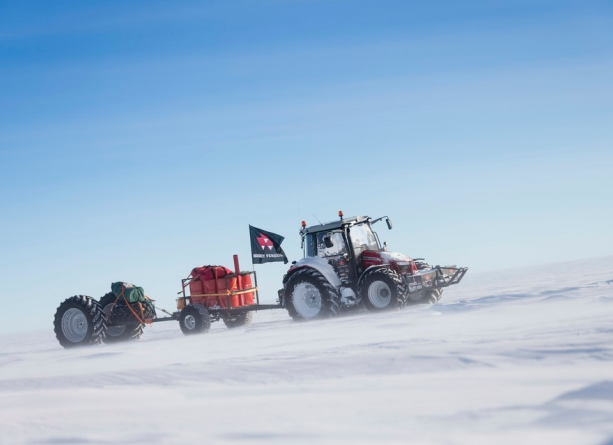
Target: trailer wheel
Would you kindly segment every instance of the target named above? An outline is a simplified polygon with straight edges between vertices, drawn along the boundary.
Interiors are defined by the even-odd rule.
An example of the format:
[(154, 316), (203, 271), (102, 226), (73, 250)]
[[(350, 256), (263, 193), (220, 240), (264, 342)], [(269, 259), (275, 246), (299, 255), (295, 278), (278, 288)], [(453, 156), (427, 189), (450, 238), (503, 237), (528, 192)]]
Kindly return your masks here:
[(327, 316), (333, 316), (338, 313), (340, 306), (340, 298), (334, 287), (327, 281), (323, 275), (311, 268), (298, 269), (288, 281), (285, 290), (285, 305), (290, 316), (295, 320), (307, 320)]
[[(138, 340), (141, 336), (144, 330), (145, 325), (141, 323), (126, 325), (109, 325), (109, 319), (111, 314), (111, 310), (116, 306), (124, 306), (125, 310), (129, 310), (122, 301), (118, 301), (115, 305), (117, 298), (115, 294), (111, 292), (103, 296), (100, 300), (100, 304), (103, 310), (105, 317), (106, 334), (102, 341), (107, 344), (125, 341)], [(151, 318), (150, 314), (146, 314), (145, 318)], [(114, 310), (120, 309), (118, 307)]]
[(231, 316), (230, 315), (223, 317), (224, 324), (230, 329), (250, 325), (252, 322), (253, 316), (253, 312), (249, 311), (237, 315)]
[(186, 306), (181, 310), (179, 318), (180, 328), (185, 335), (189, 335), (207, 332), (210, 328), (211, 322), (209, 312), (205, 306), (198, 304), (191, 304)]
[(78, 295), (67, 299), (58, 307), (54, 317), (54, 330), (56, 337), (61, 345), (65, 348), (99, 344), (104, 337), (105, 333), (104, 326), (104, 316), (101, 305), (91, 297), (83, 295)]
[(405, 305), (407, 296), (405, 287), (401, 278), (393, 271), (387, 268), (380, 268), (366, 272), (361, 280), (358, 292), (367, 309), (371, 311), (379, 311), (399, 308)]

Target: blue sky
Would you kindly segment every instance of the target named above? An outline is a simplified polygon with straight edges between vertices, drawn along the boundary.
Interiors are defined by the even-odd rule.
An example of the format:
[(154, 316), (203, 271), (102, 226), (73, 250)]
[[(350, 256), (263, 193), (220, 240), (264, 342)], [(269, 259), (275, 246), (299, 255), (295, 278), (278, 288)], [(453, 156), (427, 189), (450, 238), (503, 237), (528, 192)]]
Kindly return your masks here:
[[(194, 266), (212, 263), (232, 265), (231, 254), (240, 254), (244, 269), (249, 268), (248, 223), (286, 236), (284, 247), (291, 260), (300, 258), (299, 221), (332, 220), (340, 208), (348, 215), (391, 216), (395, 229), (378, 228), (391, 249), (438, 263), (466, 264), (475, 272), (612, 254), (613, 123), (613, 5), (604, 1), (272, 1), (229, 1), (0, 2), (0, 300), (3, 305), (1, 331), (50, 327), (55, 308), (65, 297), (80, 293), (101, 297), (115, 280), (126, 280), (140, 285), (164, 307), (172, 308), (180, 282)], [(274, 299), (286, 266), (275, 264), (258, 267), (263, 299)], [(16, 316), (26, 299), (32, 308), (28, 322)]]

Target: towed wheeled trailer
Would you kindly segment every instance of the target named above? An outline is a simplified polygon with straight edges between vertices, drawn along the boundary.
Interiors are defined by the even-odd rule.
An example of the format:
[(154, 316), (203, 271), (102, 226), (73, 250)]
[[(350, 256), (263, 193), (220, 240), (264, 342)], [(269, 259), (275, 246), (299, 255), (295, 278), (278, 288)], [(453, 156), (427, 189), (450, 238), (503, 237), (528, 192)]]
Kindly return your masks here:
[[(142, 288), (126, 283), (119, 282), (112, 285), (112, 292), (108, 293), (98, 300), (84, 295), (79, 295), (68, 298), (58, 306), (54, 319), (54, 330), (59, 343), (66, 348), (104, 343), (112, 343), (139, 339), (147, 324), (168, 321), (178, 321), (182, 332), (187, 335), (207, 332), (213, 322), (222, 320), (229, 329), (251, 324), (254, 311), (283, 308), (283, 301), (279, 300), (276, 304), (260, 304), (256, 271), (241, 272), (237, 255), (234, 255), (234, 271), (221, 266), (205, 266), (193, 269), (188, 278), (182, 280), (182, 288), (177, 299), (177, 311), (170, 312), (156, 306), (154, 301), (145, 296)], [(163, 313), (167, 316), (158, 317), (158, 311)]]

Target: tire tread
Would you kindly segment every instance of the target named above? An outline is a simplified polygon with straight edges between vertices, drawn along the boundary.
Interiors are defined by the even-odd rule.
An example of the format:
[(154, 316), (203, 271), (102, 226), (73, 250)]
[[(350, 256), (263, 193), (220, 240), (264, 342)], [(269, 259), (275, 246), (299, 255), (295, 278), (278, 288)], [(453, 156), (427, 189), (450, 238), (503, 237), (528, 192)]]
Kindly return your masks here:
[[(341, 300), (338, 291), (328, 281), (323, 275), (314, 269), (306, 267), (296, 271), (287, 282), (286, 290), (288, 290), (303, 282), (307, 282), (319, 287), (322, 292), (322, 308), (318, 316), (313, 318), (318, 318), (324, 316), (336, 316), (339, 312), (341, 308)], [(290, 293), (286, 291), (286, 298), (285, 304), (289, 314), (296, 321), (305, 319), (295, 310)]]
[[(368, 310), (380, 310), (396, 308), (401, 308), (406, 305), (407, 299), (407, 290), (403, 279), (394, 271), (386, 267), (382, 267), (366, 271), (360, 280), (358, 293)], [(371, 281), (374, 281), (377, 277), (377, 275), (382, 275), (382, 279), (388, 281), (388, 284), (392, 284), (392, 293), (395, 294), (395, 302), (390, 304), (387, 308), (376, 308), (368, 301), (368, 287)]]
[[(65, 348), (100, 344), (104, 338), (106, 333), (105, 324), (105, 317), (100, 303), (91, 297), (84, 295), (78, 295), (67, 298), (59, 305), (54, 316), (54, 332), (59, 343)], [(91, 331), (88, 327), (88, 334), (82, 341), (77, 343), (71, 342), (66, 338), (62, 331), (62, 318), (65, 312), (70, 308), (75, 308), (83, 310), (87, 320), (91, 325)]]

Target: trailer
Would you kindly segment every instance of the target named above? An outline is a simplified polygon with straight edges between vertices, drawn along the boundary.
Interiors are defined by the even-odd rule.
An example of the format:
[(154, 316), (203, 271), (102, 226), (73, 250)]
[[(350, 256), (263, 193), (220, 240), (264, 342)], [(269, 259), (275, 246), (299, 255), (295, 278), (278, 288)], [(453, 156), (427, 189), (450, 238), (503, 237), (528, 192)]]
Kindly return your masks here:
[[(211, 322), (222, 320), (229, 329), (251, 324), (253, 312), (263, 310), (278, 309), (283, 307), (282, 299), (278, 300), (276, 304), (261, 304), (259, 298), (259, 290), (257, 284), (257, 275), (255, 271), (240, 271), (238, 256), (234, 254), (234, 272), (222, 266), (205, 266), (193, 269), (188, 278), (182, 280), (181, 296), (177, 300), (177, 311), (166, 319), (178, 319), (182, 332), (187, 335), (199, 333), (208, 331)], [(188, 287), (189, 295), (185, 294)]]
[[(66, 348), (104, 343), (111, 343), (140, 339), (146, 325), (169, 321), (178, 321), (182, 332), (186, 335), (208, 332), (213, 322), (222, 321), (230, 329), (248, 325), (252, 322), (253, 312), (284, 308), (281, 294), (276, 304), (260, 304), (256, 271), (240, 271), (238, 256), (234, 255), (234, 271), (221, 266), (204, 266), (193, 269), (189, 276), (181, 281), (181, 288), (176, 299), (177, 310), (173, 312), (167, 311), (155, 305), (155, 301), (147, 297), (141, 288), (125, 282), (112, 283), (112, 291), (97, 300), (87, 295), (77, 295), (64, 300), (57, 309), (54, 319), (54, 330), (59, 343)], [(158, 316), (158, 312), (164, 313), (166, 316)]]

